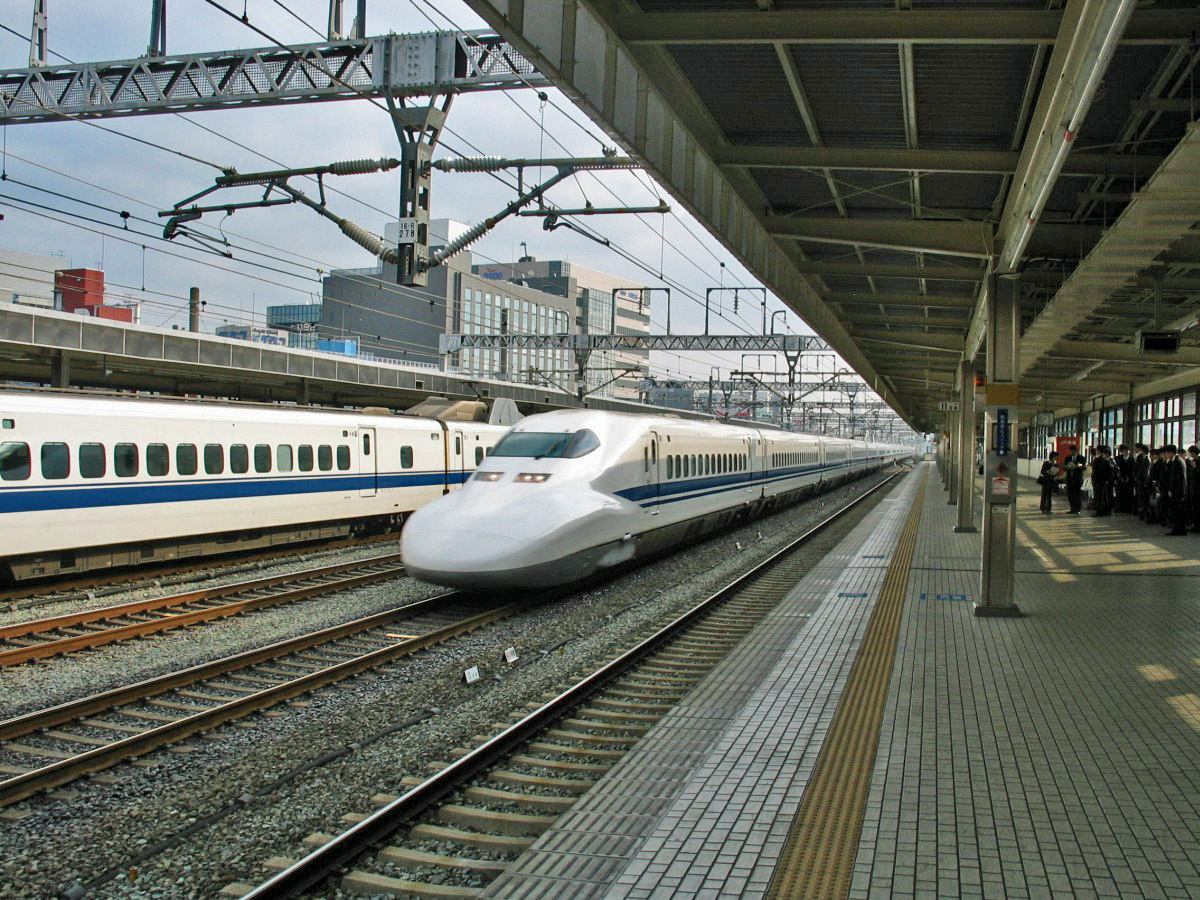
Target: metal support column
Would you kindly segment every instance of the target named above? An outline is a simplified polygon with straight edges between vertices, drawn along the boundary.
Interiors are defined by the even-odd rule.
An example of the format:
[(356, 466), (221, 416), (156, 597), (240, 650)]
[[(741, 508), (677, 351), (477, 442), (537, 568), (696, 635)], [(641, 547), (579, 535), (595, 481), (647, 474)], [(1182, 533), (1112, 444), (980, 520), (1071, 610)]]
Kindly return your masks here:
[(958, 474), (957, 469), (958, 425), (957, 412), (952, 412), (947, 414), (947, 433), (948, 433), (946, 458), (947, 474), (945, 481), (945, 487), (949, 494), (948, 503), (953, 503), (956, 496)]
[(960, 475), (958, 487), (958, 516), (955, 533), (967, 532), (972, 533), (977, 531), (974, 523), (975, 461), (974, 367), (971, 362), (963, 361), (960, 366), (959, 419), (959, 442), (958, 455)]
[(977, 616), (1021, 616), (1014, 597), (1014, 570), (1017, 505), (1016, 437), (1018, 433), (1019, 373), (1019, 282), (992, 275), (988, 299), (987, 320), (987, 387), (984, 423), (984, 499), (980, 599), (973, 609)]
[(48, 25), (47, 0), (35, 0), (33, 7), (32, 27), (28, 60), (30, 68), (38, 67), (47, 65), (48, 41)]
[(70, 387), (70, 357), (66, 351), (59, 351), (53, 357), (51, 363), (51, 387), (64, 389)]

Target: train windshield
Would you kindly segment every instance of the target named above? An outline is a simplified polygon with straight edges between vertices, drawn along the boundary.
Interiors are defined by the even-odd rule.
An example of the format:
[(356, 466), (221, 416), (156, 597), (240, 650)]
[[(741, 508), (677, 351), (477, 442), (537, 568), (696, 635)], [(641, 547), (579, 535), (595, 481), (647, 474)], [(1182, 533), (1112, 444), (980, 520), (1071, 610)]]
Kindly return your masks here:
[(489, 455), (496, 457), (555, 458), (576, 458), (584, 456), (600, 446), (600, 442), (593, 432), (587, 429), (571, 433), (510, 432), (500, 440)]

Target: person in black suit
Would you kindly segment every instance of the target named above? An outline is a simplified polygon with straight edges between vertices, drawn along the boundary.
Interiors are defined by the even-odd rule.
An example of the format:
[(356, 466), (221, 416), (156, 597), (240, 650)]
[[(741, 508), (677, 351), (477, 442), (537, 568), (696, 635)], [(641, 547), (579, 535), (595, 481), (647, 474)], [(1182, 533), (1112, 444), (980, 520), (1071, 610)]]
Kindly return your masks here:
[(1039, 476), (1037, 480), (1041, 488), (1040, 513), (1047, 514), (1052, 514), (1052, 500), (1056, 485), (1056, 479), (1059, 469), (1057, 460), (1058, 456), (1057, 451), (1051, 451), (1047, 460), (1043, 462)]
[(1157, 524), (1167, 521), (1165, 517), (1165, 472), (1166, 456), (1165, 449), (1151, 448), (1150, 452), (1151, 460), (1149, 483), (1149, 508), (1146, 521), (1151, 524)]
[(1111, 516), (1112, 508), (1114, 469), (1108, 446), (1099, 446), (1092, 463), (1092, 476), (1093, 494), (1096, 506), (1095, 517)]
[(1126, 445), (1119, 445), (1118, 450), (1118, 456), (1113, 460), (1116, 471), (1116, 511), (1120, 513), (1129, 513), (1133, 511), (1134, 485), (1134, 461)]
[(1190, 500), (1192, 533), (1200, 533), (1200, 449), (1195, 445), (1188, 447), (1188, 484)]
[(1139, 517), (1145, 520), (1149, 512), (1149, 496), (1150, 460), (1147, 445), (1138, 442), (1135, 446), (1136, 452), (1133, 464), (1133, 482), (1135, 494), (1136, 508), (1135, 510)]
[(1085, 458), (1078, 453), (1077, 445), (1070, 445), (1068, 454), (1063, 463), (1066, 474), (1066, 484), (1070, 514), (1079, 514), (1082, 507), (1082, 493), (1083, 473), (1087, 464)]
[(1188, 511), (1187, 470), (1186, 464), (1182, 456), (1178, 455), (1175, 445), (1169, 444), (1164, 447), (1166, 458), (1164, 481), (1170, 520), (1173, 527), (1168, 536), (1186, 535)]

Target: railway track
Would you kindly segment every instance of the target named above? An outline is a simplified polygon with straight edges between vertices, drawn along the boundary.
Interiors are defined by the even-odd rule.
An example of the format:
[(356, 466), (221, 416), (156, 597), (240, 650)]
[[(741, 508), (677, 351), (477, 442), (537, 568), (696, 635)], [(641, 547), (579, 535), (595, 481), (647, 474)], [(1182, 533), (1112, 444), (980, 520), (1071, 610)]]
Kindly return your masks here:
[(166, 746), (298, 696), (386, 664), (519, 611), (525, 605), (496, 603), (451, 592), (333, 627), (0, 722), (0, 807)]
[(398, 540), (398, 534), (391, 532), (372, 536), (293, 544), (268, 550), (242, 551), (172, 562), (155, 563), (133, 568), (113, 569), (87, 574), (26, 582), (0, 590), (0, 606), (15, 610), (82, 597), (95, 596), (135, 589), (139, 583), (158, 585), (172, 577), (205, 574), (283, 559), (301, 554), (323, 553), (371, 544)]
[(273, 576), (35, 620), (0, 627), (0, 668), (167, 631), (395, 578), (404, 573), (399, 554), (388, 554), (367, 559)]
[(424, 780), (404, 779), (409, 791), (398, 797), (376, 796), (383, 806), (371, 815), (349, 814), (350, 828), (336, 836), (316, 832), (303, 841), (312, 852), (298, 860), (276, 857), (265, 864), (279, 873), (257, 887), (239, 885), (248, 900), (271, 900), (338, 888), (344, 893), (454, 898), (474, 898), (607, 771), (662, 717), (701, 681), (792, 588), (812, 564), (800, 551), (817, 535), (892, 481), (888, 479), (835, 512), (796, 540), (619, 657), (547, 701), (474, 748), (454, 751), (460, 757)]

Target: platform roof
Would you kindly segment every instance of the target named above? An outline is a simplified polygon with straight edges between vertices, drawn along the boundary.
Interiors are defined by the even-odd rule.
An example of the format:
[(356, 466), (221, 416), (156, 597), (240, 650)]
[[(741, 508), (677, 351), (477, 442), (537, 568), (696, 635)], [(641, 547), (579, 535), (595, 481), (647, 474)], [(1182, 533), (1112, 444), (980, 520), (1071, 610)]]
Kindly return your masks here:
[[(915, 426), (936, 428), (938, 400), (950, 399), (959, 361), (976, 356), (982, 335), (981, 294), (988, 273), (1021, 222), (1017, 190), (1039, 162), (1033, 146), (1042, 131), (1056, 128), (1053, 86), (1079, 75), (1065, 39), (1098, 4), (1050, 0), (712, 0), (468, 0), (471, 6), (655, 172), (666, 187)], [(1040, 409), (1068, 408), (1097, 393), (1129, 393), (1130, 385), (1171, 376), (1200, 363), (1200, 330), (1188, 333), (1178, 355), (1147, 357), (1135, 347), (1136, 330), (1191, 325), (1200, 309), (1200, 135), (1190, 126), (1200, 105), (1192, 74), (1199, 60), (1200, 11), (1194, 2), (1159, 0), (1136, 5), (1020, 262), (1023, 406)]]

